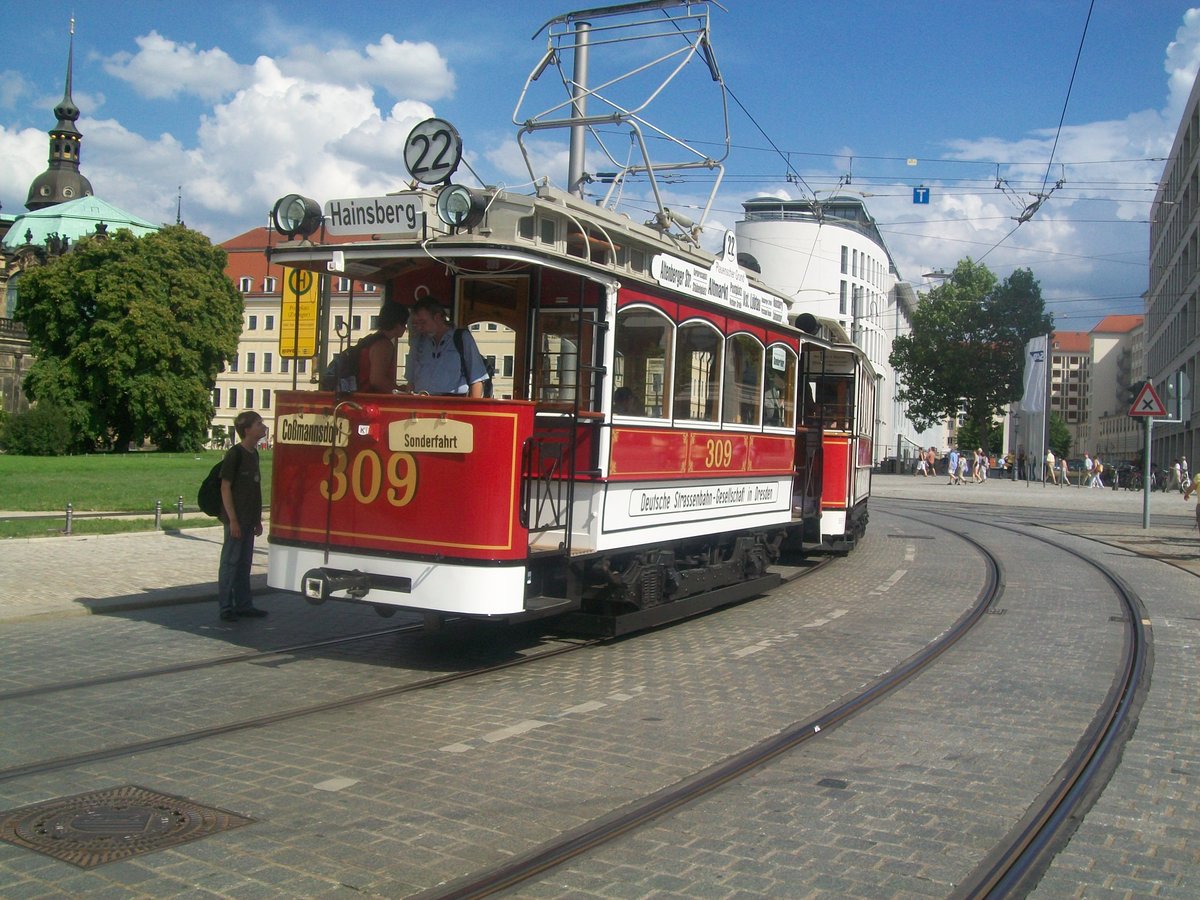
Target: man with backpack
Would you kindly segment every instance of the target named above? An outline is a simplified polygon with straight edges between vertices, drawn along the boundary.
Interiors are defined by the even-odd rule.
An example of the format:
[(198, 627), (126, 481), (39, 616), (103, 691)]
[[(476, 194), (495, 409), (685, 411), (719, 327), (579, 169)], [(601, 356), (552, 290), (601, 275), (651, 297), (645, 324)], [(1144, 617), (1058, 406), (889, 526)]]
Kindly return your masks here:
[(442, 305), (434, 298), (426, 295), (414, 303), (411, 314), (412, 329), (415, 336), (407, 369), (413, 392), (435, 395), (456, 395), (480, 398), (485, 396), (485, 383), (489, 381), (487, 367), (472, 336), (467, 329), (453, 329)]
[(250, 584), (255, 537), (262, 534), (262, 498), (257, 445), (267, 436), (267, 426), (258, 412), (248, 410), (240, 413), (235, 420), (235, 429), (239, 440), (226, 452), (220, 471), (221, 520), (224, 526), (224, 538), (220, 560), (218, 583), (218, 599), (221, 621), (234, 621), (240, 618), (262, 618), (268, 611), (253, 607)]

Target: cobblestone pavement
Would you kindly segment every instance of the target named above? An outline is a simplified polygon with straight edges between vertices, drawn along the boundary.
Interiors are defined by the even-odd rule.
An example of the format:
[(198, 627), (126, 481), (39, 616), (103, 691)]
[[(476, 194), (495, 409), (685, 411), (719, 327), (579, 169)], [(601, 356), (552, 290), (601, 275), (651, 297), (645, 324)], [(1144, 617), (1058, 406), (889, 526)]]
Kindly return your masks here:
[[(908, 540), (914, 528), (887, 509), (948, 508), (1050, 528), (1116, 567), (1143, 597), (1154, 637), (1155, 665), (1150, 694), (1115, 778), (1044, 879), (1038, 896), (1196, 896), (1200, 869), (1200, 816), (1194, 782), (1200, 750), (1196, 717), (1198, 621), (1193, 571), (1200, 572), (1191, 506), (1172, 495), (1155, 495), (1151, 530), (1141, 530), (1141, 497), (1131, 493), (999, 483), (961, 488), (906, 476), (882, 476), (868, 538), (850, 558), (767, 598), (611, 645), (450, 688), (0, 784), (0, 809), (119, 784), (139, 784), (254, 817), (247, 828), (85, 872), (0, 843), (0, 881), (11, 896), (405, 896), (511, 855), (725, 758), (866, 683), (944, 630), (974, 597), (982, 574), (974, 554), (949, 552), (954, 539)], [(1038, 783), (1106, 685), (1113, 623), (1089, 624), (1088, 603), (1106, 592), (1084, 569), (1047, 564), (1037, 541), (1013, 536), (1013, 552), (1027, 564), (1009, 567), (1003, 615), (988, 618), (970, 644), (887, 703), (700, 804), (517, 891), (522, 896), (943, 896), (1021, 809), (1023, 782)], [(154, 657), (219, 655), (223, 640), (254, 647), (385, 624), (368, 610), (264, 595), (271, 618), (221, 629), (212, 609), (170, 604), (212, 597), (220, 530), (11, 542), (0, 544), (0, 621), (8, 622), (0, 672), (18, 685), (68, 677), (50, 672), (86, 660), (101, 672), (139, 667)], [(401, 668), (439, 671), (467, 653), (517, 654), (537, 640), (489, 634), (469, 646), (461, 636), (375, 641), (364, 649), (195, 676), (139, 699), (139, 687), (95, 690), (92, 715), (113, 720), (103, 739), (184, 726), (216, 697), (229, 697), (232, 711), (277, 706), (399, 680)], [(20, 726), (71, 711), (87, 738), (87, 702), (49, 697), (5, 716), (6, 756), (51, 754), (54, 734)], [(1055, 702), (1060, 717), (1046, 733), (1025, 720), (1029, 700)], [(1129, 556), (1121, 544), (1160, 554), (1182, 569)], [(1063, 521), (1071, 506), (1096, 513), (1084, 527)], [(1103, 550), (1074, 536), (1084, 534), (1117, 545)]]
[[(169, 532), (137, 532), (109, 535), (0, 540), (0, 623), (42, 616), (81, 615), (216, 599), (215, 583), (223, 532), (220, 526)], [(257, 540), (251, 585), (256, 589), (266, 588), (266, 537)]]

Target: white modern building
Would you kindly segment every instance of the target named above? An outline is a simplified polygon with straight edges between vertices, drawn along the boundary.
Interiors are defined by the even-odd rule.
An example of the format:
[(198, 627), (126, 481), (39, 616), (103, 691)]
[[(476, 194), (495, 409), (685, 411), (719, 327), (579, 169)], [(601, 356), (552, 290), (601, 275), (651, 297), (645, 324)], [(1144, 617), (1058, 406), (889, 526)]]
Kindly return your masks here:
[(1200, 75), (1194, 83), (1160, 181), (1150, 214), (1149, 290), (1146, 301), (1145, 343), (1146, 373), (1164, 402), (1168, 402), (1177, 373), (1183, 374), (1190, 389), (1182, 404), (1182, 423), (1154, 425), (1151, 457), (1154, 464), (1169, 465), (1173, 458), (1185, 456), (1194, 461), (1200, 449), (1197, 439), (1197, 380), (1200, 356)]
[(903, 282), (885, 243), (861, 198), (837, 196), (820, 202), (762, 197), (743, 202), (746, 217), (735, 226), (742, 263), (758, 269), (764, 282), (791, 297), (791, 317), (805, 313), (838, 320), (868, 356), (879, 377), (875, 463), (889, 456), (910, 457), (918, 447), (947, 447), (945, 428), (937, 426), (921, 433), (907, 419), (905, 406), (896, 397), (896, 378), (888, 361), (895, 336), (910, 333), (911, 315), (919, 299), (911, 284)]

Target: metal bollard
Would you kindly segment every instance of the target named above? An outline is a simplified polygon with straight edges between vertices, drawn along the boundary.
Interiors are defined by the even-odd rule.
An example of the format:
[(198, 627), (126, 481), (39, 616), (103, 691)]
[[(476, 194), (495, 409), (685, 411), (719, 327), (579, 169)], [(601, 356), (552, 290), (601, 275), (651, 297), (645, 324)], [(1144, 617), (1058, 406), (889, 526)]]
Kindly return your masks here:
[(71, 535), (73, 528), (73, 507), (72, 503), (68, 501), (65, 513), (65, 522), (64, 535)]
[(179, 495), (176, 502), (177, 515), (178, 521), (182, 523), (184, 514), (184, 505), (183, 496)]
[(161, 498), (155, 502), (155, 531), (161, 530), (162, 504)]

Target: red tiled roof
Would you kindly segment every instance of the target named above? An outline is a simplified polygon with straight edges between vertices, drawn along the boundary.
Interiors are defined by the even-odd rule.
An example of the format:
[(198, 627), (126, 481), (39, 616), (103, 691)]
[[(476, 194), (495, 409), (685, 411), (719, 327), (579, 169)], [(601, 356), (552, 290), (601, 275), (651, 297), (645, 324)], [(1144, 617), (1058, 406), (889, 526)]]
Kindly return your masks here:
[(1108, 315), (1092, 329), (1092, 333), (1128, 333), (1143, 323), (1145, 317), (1141, 315)]
[(1090, 332), (1070, 331), (1055, 331), (1052, 336), (1052, 350), (1065, 353), (1089, 353), (1091, 348)]

